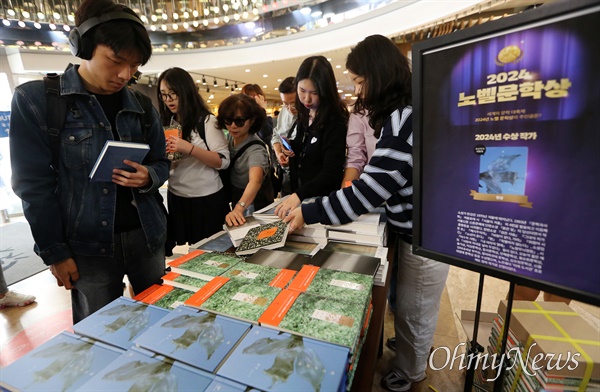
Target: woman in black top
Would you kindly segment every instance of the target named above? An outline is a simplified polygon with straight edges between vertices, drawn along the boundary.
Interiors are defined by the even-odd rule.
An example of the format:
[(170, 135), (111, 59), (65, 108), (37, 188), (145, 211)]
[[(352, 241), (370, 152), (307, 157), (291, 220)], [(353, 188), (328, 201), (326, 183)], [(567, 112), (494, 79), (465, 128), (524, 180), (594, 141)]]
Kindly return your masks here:
[(347, 124), (349, 115), (345, 104), (339, 97), (334, 73), (329, 61), (324, 56), (313, 56), (304, 60), (299, 69), (296, 76), (297, 93), (296, 104), (298, 115), (295, 138), (291, 142), (293, 152), (285, 151), (288, 155), (293, 156), (290, 165), (292, 188), (293, 193), (277, 207), (276, 212), (280, 217), (284, 217), (287, 212), (296, 207), (306, 198), (326, 195), (338, 188), (343, 176), (345, 160)]

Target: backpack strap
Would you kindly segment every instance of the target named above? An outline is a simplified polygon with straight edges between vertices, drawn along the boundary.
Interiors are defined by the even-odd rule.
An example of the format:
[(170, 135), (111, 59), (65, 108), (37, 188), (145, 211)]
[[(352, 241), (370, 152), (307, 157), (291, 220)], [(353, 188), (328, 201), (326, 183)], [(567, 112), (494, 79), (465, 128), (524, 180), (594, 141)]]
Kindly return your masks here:
[(268, 150), (265, 143), (260, 140), (253, 140), (248, 143), (240, 148), (240, 149), (231, 160), (230, 165), (232, 168), (237, 159), (241, 157), (250, 146), (255, 145), (261, 145), (267, 149), (268, 154)]
[(60, 75), (53, 73), (49, 73), (44, 79), (45, 88), (47, 99), (47, 112), (48, 132), (51, 152), (52, 154), (52, 162), (51, 164), (55, 171), (59, 171), (59, 159), (60, 143), (59, 132), (63, 129), (68, 106), (66, 98), (60, 95)]

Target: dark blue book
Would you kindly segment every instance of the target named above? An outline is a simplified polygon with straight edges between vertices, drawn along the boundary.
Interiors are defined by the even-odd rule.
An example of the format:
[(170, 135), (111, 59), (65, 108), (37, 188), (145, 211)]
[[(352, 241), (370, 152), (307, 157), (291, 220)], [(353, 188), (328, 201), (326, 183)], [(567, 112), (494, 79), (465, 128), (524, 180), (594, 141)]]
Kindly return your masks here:
[(89, 176), (91, 181), (104, 182), (112, 182), (113, 169), (120, 169), (129, 171), (133, 171), (132, 167), (123, 163), (125, 159), (139, 163), (141, 163), (151, 148), (148, 144), (107, 140), (92, 169)]
[(150, 328), (135, 341), (141, 347), (210, 372), (213, 372), (247, 331), (251, 327), (249, 323), (210, 313), (186, 306), (179, 306), (173, 310)]
[(254, 326), (243, 339), (217, 372), (218, 375), (261, 390), (270, 391), (338, 391), (346, 370), (349, 352), (348, 348), (278, 331), (264, 327)]
[(144, 332), (152, 325), (165, 316), (169, 310), (133, 300), (125, 297), (120, 297), (102, 308), (73, 326), (73, 330), (80, 335), (87, 336), (92, 338), (118, 347), (127, 350), (133, 345), (133, 341)]
[(1, 370), (0, 385), (9, 390), (46, 391), (75, 391), (95, 375), (123, 354), (124, 350), (64, 331), (11, 364)]
[(181, 391), (203, 391), (210, 386), (215, 376), (209, 373), (143, 349), (134, 348), (124, 353), (102, 371), (97, 374), (81, 387), (78, 391), (109, 391), (113, 392), (120, 391), (170, 391), (174, 392)]

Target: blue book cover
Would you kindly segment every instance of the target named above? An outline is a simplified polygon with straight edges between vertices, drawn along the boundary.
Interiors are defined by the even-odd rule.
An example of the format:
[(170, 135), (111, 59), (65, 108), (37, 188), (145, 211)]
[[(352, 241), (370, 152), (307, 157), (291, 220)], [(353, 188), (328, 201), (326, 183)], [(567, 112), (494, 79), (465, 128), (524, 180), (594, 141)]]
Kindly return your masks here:
[(12, 390), (47, 391), (75, 391), (94, 376), (124, 353), (124, 350), (64, 331), (58, 335), (33, 350), (8, 366), (1, 370), (0, 386)]
[(349, 352), (348, 348), (274, 330), (269, 328), (254, 326), (244, 338), (220, 368), (216, 374), (256, 388), (267, 391), (338, 391), (347, 366)]
[(78, 334), (92, 338), (118, 347), (127, 350), (133, 345), (133, 341), (144, 332), (152, 325), (165, 316), (169, 311), (166, 309), (140, 302), (124, 297), (120, 297), (110, 303), (73, 326), (73, 330)]
[(151, 148), (148, 144), (107, 140), (92, 169), (89, 176), (91, 181), (102, 182), (112, 182), (113, 169), (115, 168), (129, 171), (133, 171), (132, 167), (123, 163), (125, 159), (139, 163), (141, 163)]
[(111, 364), (91, 379), (78, 390), (83, 391), (174, 391), (204, 391), (212, 382), (215, 376), (209, 373), (193, 367), (156, 354), (149, 351), (134, 348), (124, 353)]
[[(249, 392), (247, 386), (228, 379), (222, 377), (216, 376), (212, 382), (204, 392)], [(254, 389), (250, 389), (251, 391), (255, 391)]]
[(186, 306), (178, 306), (137, 339), (136, 343), (141, 347), (202, 369), (213, 372), (250, 327), (249, 323), (210, 313)]

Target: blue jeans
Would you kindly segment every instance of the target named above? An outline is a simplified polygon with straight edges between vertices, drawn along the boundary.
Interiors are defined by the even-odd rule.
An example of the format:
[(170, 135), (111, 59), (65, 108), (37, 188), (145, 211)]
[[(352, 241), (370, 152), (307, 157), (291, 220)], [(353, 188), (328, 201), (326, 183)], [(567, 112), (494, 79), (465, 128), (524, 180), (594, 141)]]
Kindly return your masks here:
[(131, 231), (114, 234), (115, 248), (114, 257), (88, 256), (77, 255), (74, 257), (80, 277), (71, 293), (73, 320), (74, 324), (83, 319), (119, 297), (123, 295), (123, 279), (126, 274), (135, 294), (137, 294), (156, 283), (161, 284), (161, 278), (165, 273), (165, 258), (163, 245), (155, 254), (151, 253), (146, 243), (146, 239), (142, 227)]

